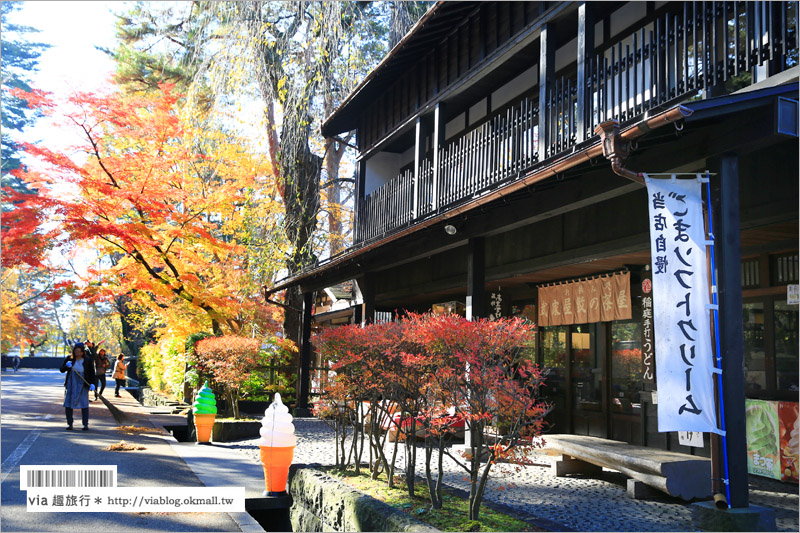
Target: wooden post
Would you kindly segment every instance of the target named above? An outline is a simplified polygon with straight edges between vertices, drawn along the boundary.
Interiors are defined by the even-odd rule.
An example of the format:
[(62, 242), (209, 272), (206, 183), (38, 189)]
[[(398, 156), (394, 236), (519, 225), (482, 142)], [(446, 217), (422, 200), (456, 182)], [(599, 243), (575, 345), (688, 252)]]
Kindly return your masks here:
[(471, 320), (485, 316), (485, 240), (481, 237), (469, 239), (467, 274), (466, 319)]
[(548, 97), (552, 90), (554, 75), (554, 65), (555, 43), (551, 41), (554, 35), (555, 31), (553, 23), (546, 23), (541, 27), (540, 43), (539, 78), (538, 82), (539, 86), (539, 101), (538, 152), (539, 162), (542, 162), (547, 156), (547, 147), (550, 140), (547, 134), (547, 127), (549, 120), (549, 112), (547, 107)]
[(591, 131), (591, 120), (589, 111), (593, 108), (587, 98), (587, 75), (589, 71), (588, 67), (591, 63), (591, 59), (593, 55), (595, 38), (595, 24), (593, 6), (589, 6), (586, 2), (582, 2), (578, 8), (577, 68), (577, 111), (576, 115), (577, 139), (578, 144), (588, 138), (587, 131)]
[(364, 215), (361, 211), (363, 207), (363, 201), (365, 189), (366, 169), (366, 160), (362, 158), (356, 162), (356, 175), (354, 197), (354, 212), (353, 217), (354, 239), (355, 243), (361, 242), (364, 238), (363, 232), (360, 226)]
[(446, 105), (442, 102), (436, 104), (434, 116), (433, 153), (433, 167), (432, 208), (434, 212), (438, 210), (439, 206), (440, 184), (440, 178), (441, 170), (440, 166), (441, 158), (441, 152), (445, 142), (446, 110)]
[(308, 292), (304, 294), (301, 336), (300, 357), (300, 364), (297, 389), (298, 391), (297, 402), (294, 413), (294, 417), (303, 416), (310, 416), (309, 402), (311, 362), (311, 331), (312, 311), (314, 300), (314, 292)]
[(375, 303), (375, 291), (374, 274), (367, 271), (359, 282), (360, 290), (362, 297), (362, 301), (361, 326), (374, 323)]
[(421, 117), (417, 117), (416, 124), (415, 155), (414, 178), (412, 190), (412, 220), (418, 219), (419, 213), (419, 186), (421, 179), (421, 168), (422, 162), (425, 156), (425, 142), (427, 133)]
[(716, 233), (714, 239), (717, 256), (720, 336), (722, 363), (723, 396), (725, 415), (728, 469), (730, 488), (730, 508), (748, 508), (748, 482), (745, 413), (745, 390), (742, 309), (741, 268), (738, 155), (726, 154), (718, 159), (719, 175), (712, 179), (712, 206)]

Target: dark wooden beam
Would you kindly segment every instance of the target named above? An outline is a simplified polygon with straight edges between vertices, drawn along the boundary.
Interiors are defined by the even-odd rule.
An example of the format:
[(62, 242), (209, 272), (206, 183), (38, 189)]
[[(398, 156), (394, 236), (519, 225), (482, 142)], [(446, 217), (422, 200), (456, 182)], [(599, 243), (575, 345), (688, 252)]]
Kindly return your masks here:
[(362, 298), (362, 309), (361, 322), (363, 326), (374, 322), (375, 306), (375, 280), (373, 272), (366, 272), (358, 282)]
[(298, 393), (294, 416), (310, 416), (309, 401), (311, 362), (311, 334), (312, 310), (314, 302), (314, 292), (308, 292), (304, 294), (301, 336), (300, 357), (300, 364), (298, 376), (298, 383), (297, 387)]
[(739, 163), (737, 155), (725, 154), (716, 160), (714, 166), (719, 174), (712, 178), (712, 206), (714, 218), (715, 246), (719, 276), (718, 280), (720, 337), (722, 361), (723, 400), (724, 404), (729, 486), (731, 508), (748, 508), (748, 490), (747, 451), (745, 417), (745, 389), (742, 310), (740, 232), (739, 207)]
[(468, 248), (467, 277), (466, 318), (469, 320), (480, 318), (485, 316), (485, 274), (486, 270), (485, 265), (485, 240), (481, 237), (469, 239)]
[(577, 140), (578, 144), (584, 141), (592, 134), (586, 135), (591, 125), (591, 119), (588, 111), (593, 107), (588, 99), (586, 90), (587, 76), (593, 55), (595, 38), (594, 6), (582, 1), (578, 8), (578, 28), (577, 61)]
[(425, 156), (425, 142), (427, 134), (425, 126), (421, 117), (417, 117), (415, 129), (414, 175), (412, 206), (412, 219), (416, 219), (419, 214), (419, 185), (421, 178), (421, 164)]
[(305, 291), (323, 288), (345, 279), (356, 277), (360, 272), (369, 271), (377, 272), (466, 245), (470, 237), (488, 237), (623, 195), (641, 188), (638, 184), (622, 179), (604, 166), (586, 169), (578, 179), (558, 184), (548, 188), (546, 183), (540, 188), (530, 191), (530, 197), (517, 196), (515, 200), (503, 201), (488, 205), (455, 222), (459, 223), (458, 233), (453, 236), (447, 235), (440, 224), (426, 228), (407, 238), (399, 240), (391, 246), (375, 250), (369, 257), (362, 257), (316, 279), (304, 281), (300, 288)]
[(354, 241), (359, 243), (362, 238), (360, 229), (361, 211), (363, 207), (363, 200), (365, 196), (366, 162), (366, 160), (362, 160), (356, 162), (356, 179), (354, 197), (354, 206), (355, 206), (353, 218), (354, 236)]
[(555, 69), (555, 25), (549, 22), (542, 25), (540, 36), (539, 81), (539, 117), (538, 140), (538, 155), (540, 163), (547, 158), (547, 146), (550, 140), (547, 135), (548, 127), (548, 115), (546, 104), (549, 95), (552, 91)]
[(445, 145), (446, 111), (446, 106), (443, 102), (439, 102), (435, 107), (434, 116), (433, 139), (433, 196), (432, 200), (434, 212), (438, 210), (439, 206), (441, 159), (441, 151)]
[[(486, 269), (485, 282), (490, 283), (519, 275), (532, 273), (537, 271), (582, 263), (587, 263), (598, 259), (636, 252), (648, 249), (649, 234), (642, 233), (575, 249), (565, 250), (542, 256)], [(409, 289), (400, 289), (379, 294), (381, 305), (390, 306), (402, 305), (410, 296), (425, 295), (436, 292), (460, 290), (466, 292), (466, 287), (463, 275), (454, 275), (446, 277), (422, 282)], [(413, 290), (413, 295), (408, 291)]]

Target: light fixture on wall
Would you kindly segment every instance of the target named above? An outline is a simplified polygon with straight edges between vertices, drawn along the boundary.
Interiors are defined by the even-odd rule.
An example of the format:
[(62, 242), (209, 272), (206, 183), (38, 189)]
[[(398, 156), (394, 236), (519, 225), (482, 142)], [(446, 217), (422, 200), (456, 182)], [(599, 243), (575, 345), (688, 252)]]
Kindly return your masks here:
[(453, 225), (449, 224), (444, 226), (444, 229), (447, 234), (452, 236), (456, 234), (457, 232), (457, 228)]

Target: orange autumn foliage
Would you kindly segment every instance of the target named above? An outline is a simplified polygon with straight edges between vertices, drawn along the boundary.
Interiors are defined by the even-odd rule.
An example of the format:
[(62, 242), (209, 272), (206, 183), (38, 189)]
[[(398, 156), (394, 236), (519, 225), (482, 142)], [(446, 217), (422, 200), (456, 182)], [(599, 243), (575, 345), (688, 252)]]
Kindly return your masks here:
[[(282, 211), (271, 170), (265, 159), (247, 148), (247, 142), (226, 131), (211, 117), (185, 117), (181, 108), (181, 97), (168, 85), (163, 85), (159, 94), (135, 96), (114, 92), (108, 95), (78, 94), (56, 107), (44, 93), (18, 93), (32, 106), (47, 112), (63, 112), (64, 124), (80, 135), (83, 144), (62, 153), (35, 144), (24, 147), (38, 162), (18, 175), (38, 190), (38, 195), (16, 195), (15, 226), (3, 229), (3, 258), (34, 265), (40, 258), (41, 234), (53, 248), (98, 250), (103, 261), (89, 270), (89, 278), (81, 283), (82, 297), (101, 301), (124, 293), (154, 313), (173, 333), (198, 331), (210, 325), (215, 332), (238, 331), (246, 324), (268, 325), (271, 330), (283, 317), (262, 305), (258, 290), (264, 280), (253, 280), (247, 269), (258, 262), (260, 272), (275, 273), (282, 266), (284, 245), (277, 230), (266, 235), (269, 242), (254, 243), (249, 228), (256, 221), (270, 221), (277, 227)], [(57, 230), (42, 231), (44, 220), (57, 223)]]

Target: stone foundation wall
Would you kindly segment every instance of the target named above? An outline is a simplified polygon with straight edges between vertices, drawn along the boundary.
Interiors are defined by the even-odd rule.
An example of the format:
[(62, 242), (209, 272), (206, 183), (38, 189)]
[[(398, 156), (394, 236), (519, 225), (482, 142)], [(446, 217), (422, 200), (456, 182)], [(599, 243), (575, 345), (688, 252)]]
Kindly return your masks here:
[(292, 465), (289, 476), (289, 489), (294, 502), (290, 511), (293, 531), (321, 532), (326, 531), (376, 531), (419, 532), (432, 533), (438, 530), (411, 517), (400, 511), (353, 488), (318, 470), (302, 465)]
[[(139, 400), (142, 405), (147, 406), (165, 406), (174, 404), (174, 400), (171, 400), (155, 392), (150, 387), (140, 387), (140, 395)], [(113, 383), (113, 379), (109, 381)]]

